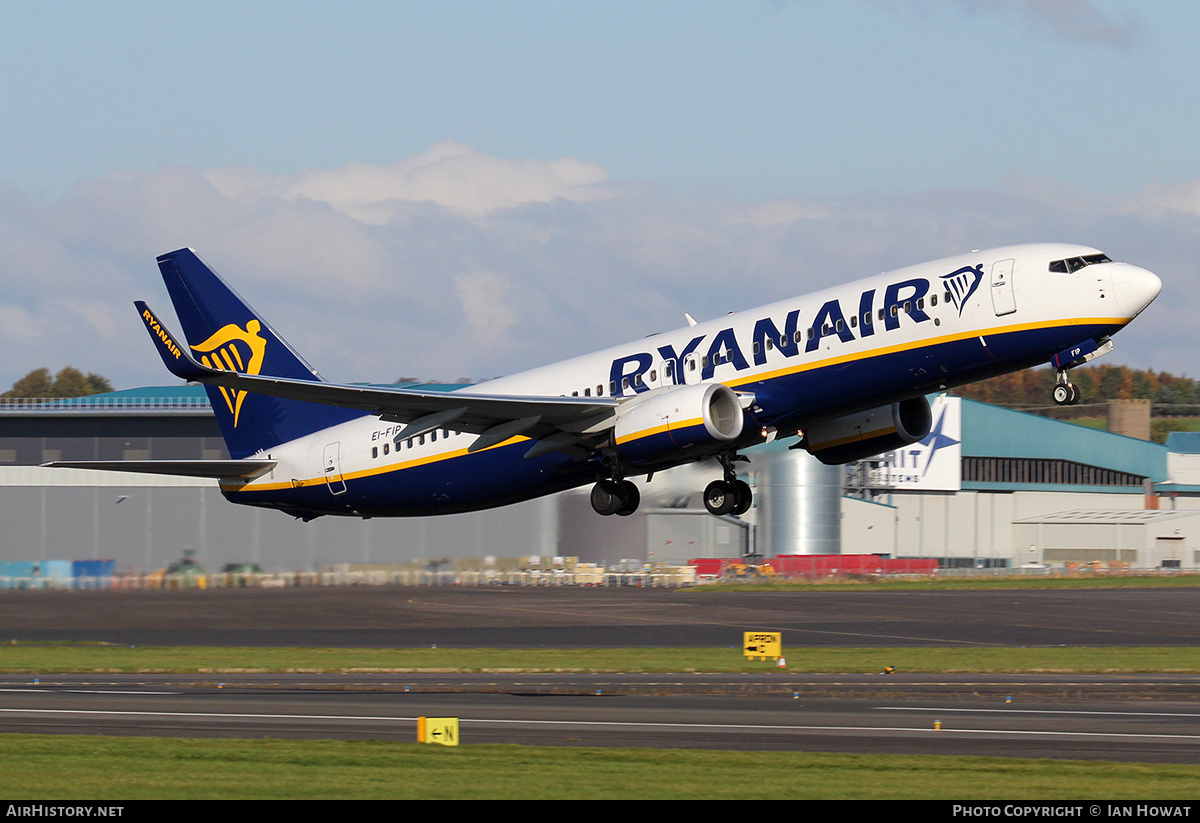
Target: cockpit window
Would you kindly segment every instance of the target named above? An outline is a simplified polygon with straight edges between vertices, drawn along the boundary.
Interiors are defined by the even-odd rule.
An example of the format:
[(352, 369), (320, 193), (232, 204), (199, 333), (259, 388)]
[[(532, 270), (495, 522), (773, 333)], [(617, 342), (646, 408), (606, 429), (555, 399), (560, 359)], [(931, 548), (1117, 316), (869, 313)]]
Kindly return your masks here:
[(1049, 264), (1049, 271), (1056, 273), (1073, 273), (1087, 266), (1102, 263), (1112, 262), (1108, 256), (1102, 253), (1089, 255), (1062, 260), (1054, 261)]

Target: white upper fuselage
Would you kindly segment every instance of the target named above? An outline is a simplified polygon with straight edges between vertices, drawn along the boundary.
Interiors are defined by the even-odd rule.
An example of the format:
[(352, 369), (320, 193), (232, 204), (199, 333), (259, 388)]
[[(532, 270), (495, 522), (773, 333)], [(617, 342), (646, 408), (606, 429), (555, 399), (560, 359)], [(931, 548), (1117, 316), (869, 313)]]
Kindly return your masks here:
[[(1161, 284), (1155, 275), (1127, 263), (1083, 262), (1103, 255), (1094, 248), (1064, 244), (1029, 244), (976, 252), (909, 267), (726, 316), (473, 386), (467, 391), (492, 395), (638, 398), (685, 384), (717, 381), (754, 398), (749, 410), (758, 422), (786, 436), (818, 420), (1044, 362), (1059, 351), (1088, 339), (1099, 341), (1124, 326), (1156, 296)], [(395, 443), (392, 439), (405, 426), (366, 416), (263, 451), (278, 462), (275, 470), (246, 484), (225, 484), (226, 492), (246, 493), (350, 482), (433, 464), (461, 465), (461, 471), (470, 472), (472, 435), (455, 433), (453, 426)]]

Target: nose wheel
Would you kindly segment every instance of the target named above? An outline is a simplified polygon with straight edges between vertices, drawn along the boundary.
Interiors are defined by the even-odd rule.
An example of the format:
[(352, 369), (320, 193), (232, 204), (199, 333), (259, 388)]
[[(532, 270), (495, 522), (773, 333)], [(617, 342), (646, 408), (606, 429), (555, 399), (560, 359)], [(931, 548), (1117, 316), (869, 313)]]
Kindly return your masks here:
[(1053, 391), (1053, 399), (1056, 404), (1061, 406), (1068, 405), (1075, 405), (1079, 402), (1080, 396), (1079, 389), (1072, 384), (1068, 379), (1065, 371), (1059, 371), (1057, 377), (1057, 381)]

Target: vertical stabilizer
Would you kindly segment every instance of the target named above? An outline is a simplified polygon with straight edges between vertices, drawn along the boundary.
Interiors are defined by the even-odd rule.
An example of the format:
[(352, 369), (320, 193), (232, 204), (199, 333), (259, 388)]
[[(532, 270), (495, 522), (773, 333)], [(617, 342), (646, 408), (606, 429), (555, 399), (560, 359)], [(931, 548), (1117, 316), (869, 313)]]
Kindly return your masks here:
[[(249, 374), (322, 382), (322, 378), (275, 332), (273, 328), (190, 249), (181, 249), (156, 258), (193, 357), (207, 367)], [(231, 456), (238, 459), (321, 429), (362, 416), (364, 412), (271, 397), (211, 385), (205, 387)]]

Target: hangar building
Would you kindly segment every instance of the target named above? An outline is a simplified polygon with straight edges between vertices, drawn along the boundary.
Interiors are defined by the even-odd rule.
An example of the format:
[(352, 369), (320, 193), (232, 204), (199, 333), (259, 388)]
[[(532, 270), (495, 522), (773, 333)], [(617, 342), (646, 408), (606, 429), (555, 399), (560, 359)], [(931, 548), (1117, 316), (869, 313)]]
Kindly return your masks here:
[(9, 401), (0, 404), (0, 514), (5, 524), (0, 560), (115, 558), (118, 569), (158, 570), (190, 551), (211, 571), (234, 562), (256, 562), (268, 571), (307, 569), (330, 563), (389, 563), (471, 557), (574, 556), (588, 562), (729, 557), (753, 550), (771, 554), (873, 553), (938, 560), (942, 567), (1005, 567), (1083, 562), (1129, 563), (1131, 567), (1197, 568), (1200, 551), (1200, 435), (1172, 434), (1167, 446), (956, 398), (935, 401), (935, 430), (925, 443), (846, 467), (824, 467), (787, 439), (751, 450), (746, 477), (756, 487), (756, 506), (743, 518), (713, 518), (701, 508), (698, 492), (720, 467), (687, 467), (658, 474), (643, 490), (643, 506), (632, 518), (602, 518), (592, 513), (584, 490), (486, 512), (427, 518), (365, 520), (327, 517), (304, 524), (281, 513), (228, 504), (211, 480), (41, 468), (49, 460), (203, 458), (228, 457), (215, 420), (200, 386), (138, 389), (54, 402)]

